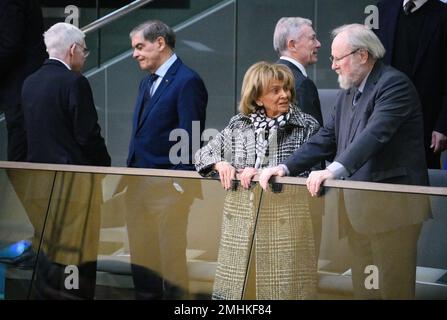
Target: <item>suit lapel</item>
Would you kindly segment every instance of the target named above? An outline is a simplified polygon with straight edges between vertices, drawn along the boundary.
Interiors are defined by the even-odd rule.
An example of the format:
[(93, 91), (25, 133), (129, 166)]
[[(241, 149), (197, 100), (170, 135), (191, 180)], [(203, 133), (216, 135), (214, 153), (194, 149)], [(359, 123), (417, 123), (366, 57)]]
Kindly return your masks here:
[[(176, 73), (182, 62), (179, 57), (168, 70), (151, 98), (148, 108), (143, 111), (142, 118), (138, 127), (138, 131), (143, 125), (143, 124), (147, 119), (149, 115), (156, 107), (157, 102), (160, 98), (164, 92), (166, 88), (170, 85), (174, 78)], [(139, 111), (142, 106), (142, 95), (140, 95)]]
[[(394, 42), (399, 13), (402, 7), (403, 0), (395, 0), (390, 5), (389, 9), (380, 11), (379, 23), (381, 31), (384, 37), (384, 43), (383, 44), (385, 48), (390, 48), (386, 51), (384, 59), (385, 63), (390, 64), (392, 59), (392, 54), (394, 47)], [(382, 26), (380, 22), (384, 22)]]
[(413, 67), (412, 72), (413, 76), (422, 60), (423, 56), (425, 52), (429, 46), (430, 41), (432, 37), (426, 35), (433, 35), (438, 27), (440, 23), (440, 18), (441, 16), (434, 5), (431, 0), (424, 4), (424, 6), (427, 6), (427, 13), (424, 20), (421, 33), (423, 36), (418, 40), (420, 40), (416, 54), (415, 61)]
[[(380, 61), (377, 61), (372, 70), (366, 82), (363, 92), (361, 96), (354, 107), (355, 111), (353, 116), (351, 128), (349, 132), (348, 143), (351, 143), (355, 136), (360, 124), (362, 117), (365, 113), (366, 109), (369, 105), (369, 102), (374, 91), (374, 88), (378, 81), (383, 65)], [(350, 90), (351, 92), (350, 97), (352, 102), (352, 97), (354, 93), (354, 90)]]
[[(143, 108), (143, 102), (144, 92), (145, 91), (140, 89), (139, 95), (137, 99), (136, 106), (134, 113), (133, 121), (134, 135), (141, 125), (142, 121), (139, 121), (139, 117), (141, 110), (142, 106)], [(143, 87), (145, 88), (147, 85), (147, 81), (144, 81)]]

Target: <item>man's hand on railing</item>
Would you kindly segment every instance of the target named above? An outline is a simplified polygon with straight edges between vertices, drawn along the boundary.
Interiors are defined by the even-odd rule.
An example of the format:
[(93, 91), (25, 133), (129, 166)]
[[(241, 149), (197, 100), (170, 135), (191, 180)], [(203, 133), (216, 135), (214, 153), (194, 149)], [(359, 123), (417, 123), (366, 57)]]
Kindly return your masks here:
[(322, 170), (312, 171), (306, 181), (307, 188), (313, 197), (318, 196), (321, 186), (325, 180), (331, 179), (335, 178), (334, 174), (330, 171), (326, 169)]

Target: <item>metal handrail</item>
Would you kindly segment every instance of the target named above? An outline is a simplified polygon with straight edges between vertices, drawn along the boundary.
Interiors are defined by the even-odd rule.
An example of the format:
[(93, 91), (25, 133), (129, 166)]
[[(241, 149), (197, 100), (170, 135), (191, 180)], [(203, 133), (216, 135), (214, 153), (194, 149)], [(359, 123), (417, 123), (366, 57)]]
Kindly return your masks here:
[(81, 28), (82, 31), (86, 34), (90, 33), (99, 29), (110, 23), (127, 14), (155, 0), (136, 0), (129, 4), (91, 23)]
[[(151, 176), (171, 178), (181, 178), (204, 179), (209, 180), (209, 178), (204, 178), (194, 171), (174, 170), (152, 169), (117, 167), (103, 167), (70, 165), (19, 162), (0, 161), (0, 169), (17, 169), (30, 170), (53, 171), (102, 174), (125, 175)], [(326, 180), (324, 186), (346, 189), (352, 189), (370, 191), (393, 192), (432, 195), (447, 196), (447, 187), (420, 186), (414, 185), (405, 185), (369, 182), (340, 180)], [(273, 182), (293, 185), (306, 186), (306, 178), (290, 177), (274, 177)], [(259, 176), (254, 176), (253, 181), (258, 182)], [(241, 178), (238, 174), (237, 179)]]

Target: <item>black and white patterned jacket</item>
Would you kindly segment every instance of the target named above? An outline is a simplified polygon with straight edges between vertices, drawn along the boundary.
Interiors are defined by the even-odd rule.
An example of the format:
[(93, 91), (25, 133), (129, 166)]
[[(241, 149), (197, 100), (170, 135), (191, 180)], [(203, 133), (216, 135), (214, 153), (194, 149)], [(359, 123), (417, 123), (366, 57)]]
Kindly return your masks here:
[[(203, 176), (208, 176), (215, 173), (212, 168), (215, 163), (226, 160), (237, 169), (255, 166), (255, 134), (253, 125), (249, 117), (242, 114), (236, 114), (230, 121), (227, 127), (224, 129), (204, 147), (197, 151), (195, 155), (195, 162), (196, 170)], [(282, 162), (313, 135), (319, 130), (319, 124), (313, 117), (300, 111), (298, 107), (294, 106), (290, 108), (291, 116), (289, 121), (285, 127), (277, 130), (269, 134), (269, 154), (268, 159), (264, 159), (261, 168), (275, 166)]]

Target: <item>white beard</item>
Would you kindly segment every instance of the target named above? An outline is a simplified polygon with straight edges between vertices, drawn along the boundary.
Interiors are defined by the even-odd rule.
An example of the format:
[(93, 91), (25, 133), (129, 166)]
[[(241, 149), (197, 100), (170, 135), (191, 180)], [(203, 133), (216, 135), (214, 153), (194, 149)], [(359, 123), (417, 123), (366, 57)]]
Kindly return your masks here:
[(348, 76), (339, 75), (338, 78), (338, 82), (341, 89), (343, 89), (347, 90), (355, 86), (355, 84), (352, 78), (346, 77)]
[(364, 77), (363, 74), (363, 70), (359, 69), (357, 69), (352, 72), (351, 76), (343, 75), (339, 75), (338, 78), (339, 87), (346, 90), (360, 85)]

